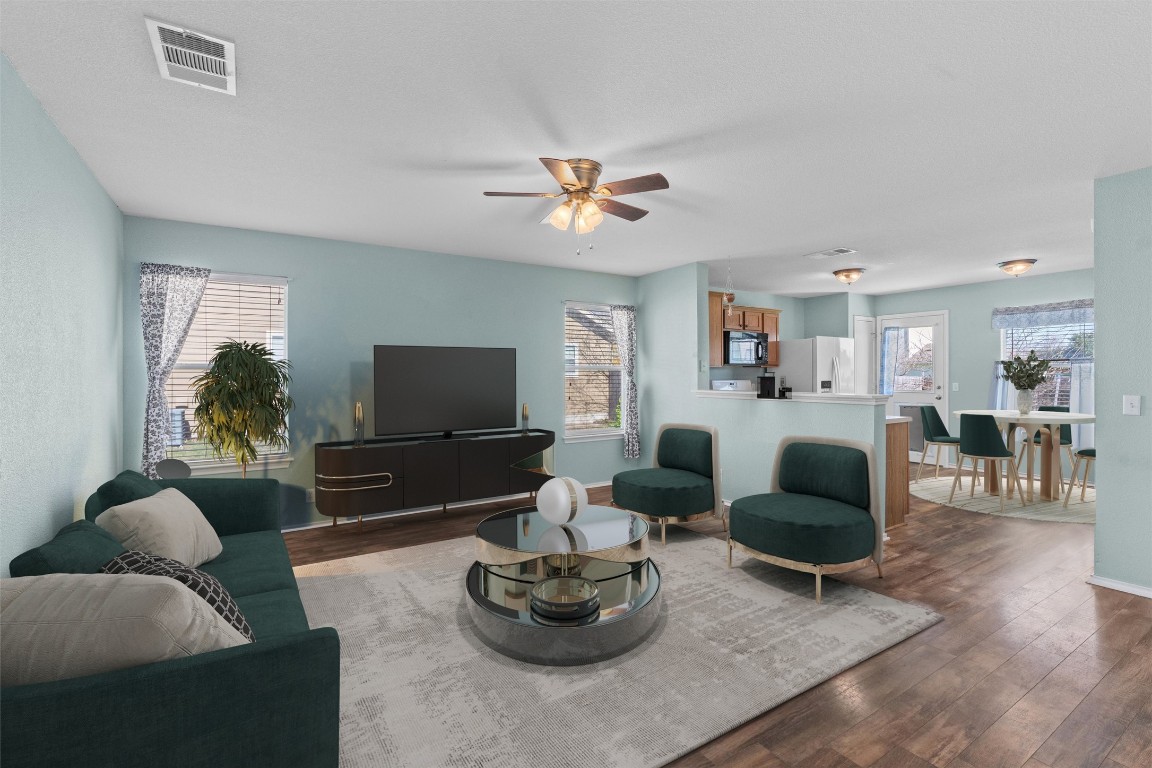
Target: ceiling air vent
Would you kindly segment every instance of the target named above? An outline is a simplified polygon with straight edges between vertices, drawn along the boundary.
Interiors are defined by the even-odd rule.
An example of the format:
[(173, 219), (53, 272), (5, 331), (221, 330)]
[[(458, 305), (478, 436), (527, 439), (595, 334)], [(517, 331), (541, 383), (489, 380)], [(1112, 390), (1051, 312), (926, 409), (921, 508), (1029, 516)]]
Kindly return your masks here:
[(229, 94), (235, 95), (235, 50), (232, 42), (216, 38), (200, 33), (151, 19), (144, 18), (160, 73), (163, 78)]
[(853, 249), (845, 248), (836, 248), (828, 250), (806, 254), (805, 258), (816, 260), (826, 259), (831, 257), (848, 255), (857, 252)]

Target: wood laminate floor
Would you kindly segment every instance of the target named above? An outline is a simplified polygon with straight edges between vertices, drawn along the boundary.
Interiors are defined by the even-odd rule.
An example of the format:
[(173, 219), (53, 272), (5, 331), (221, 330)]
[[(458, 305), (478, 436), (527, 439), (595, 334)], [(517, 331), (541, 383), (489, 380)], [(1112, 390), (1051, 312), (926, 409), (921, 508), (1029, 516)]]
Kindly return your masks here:
[[(1085, 584), (1093, 563), (1093, 526), (1008, 519), (957, 510), (912, 497), (907, 525), (889, 531), (883, 580), (870, 567), (835, 577), (878, 592), (931, 607), (946, 620), (839, 675), (669, 764), (678, 768), (779, 768), (785, 766), (832, 768), (1152, 768), (1152, 600)], [(508, 502), (374, 520), (285, 533), (294, 566), (470, 535), (482, 517), (523, 503)], [(694, 525), (696, 531), (724, 538), (719, 522)], [(591, 503), (608, 504), (609, 488), (592, 488)]]

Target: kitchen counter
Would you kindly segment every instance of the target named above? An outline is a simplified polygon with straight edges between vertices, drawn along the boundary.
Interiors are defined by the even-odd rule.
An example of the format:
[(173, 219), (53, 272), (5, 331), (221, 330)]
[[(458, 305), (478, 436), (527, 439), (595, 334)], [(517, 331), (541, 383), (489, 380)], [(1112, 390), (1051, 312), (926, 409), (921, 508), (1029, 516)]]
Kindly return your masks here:
[[(793, 393), (792, 397), (786, 399), (774, 398), (762, 398), (763, 402), (774, 403), (788, 402), (801, 403), (836, 403), (858, 405), (885, 405), (890, 399), (891, 395), (879, 395), (869, 394), (865, 395), (826, 393)], [(695, 396), (709, 398), (755, 400), (759, 399), (755, 391), (707, 390), (692, 390)]]

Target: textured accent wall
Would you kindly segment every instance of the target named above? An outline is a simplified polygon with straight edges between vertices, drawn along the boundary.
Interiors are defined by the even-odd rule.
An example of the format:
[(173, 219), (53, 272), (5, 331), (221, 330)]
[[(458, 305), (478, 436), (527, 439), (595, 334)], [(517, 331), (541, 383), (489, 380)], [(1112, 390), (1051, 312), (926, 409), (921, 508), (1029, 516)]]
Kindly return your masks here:
[(89, 493), (120, 469), (122, 430), (122, 329), (121, 322), (122, 214), (45, 113), (5, 56), (0, 59), (0, 320), (0, 567), (6, 576), (11, 557), (50, 538), (56, 530), (71, 521)]
[[(1101, 454), (1096, 466), (1097, 508), (1095, 576), (1152, 591), (1152, 384), (1152, 167), (1096, 180), (1095, 189), (1096, 339), (1097, 379), (1096, 386), (1097, 442)], [(1141, 416), (1122, 416), (1122, 395), (1141, 396)]]

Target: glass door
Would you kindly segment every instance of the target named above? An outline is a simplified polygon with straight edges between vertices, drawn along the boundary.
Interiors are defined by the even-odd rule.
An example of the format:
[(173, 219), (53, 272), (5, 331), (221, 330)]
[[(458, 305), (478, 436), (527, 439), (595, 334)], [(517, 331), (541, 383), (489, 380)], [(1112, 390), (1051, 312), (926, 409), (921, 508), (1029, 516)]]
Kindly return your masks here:
[[(909, 415), (901, 412), (901, 406), (933, 405), (938, 411), (944, 423), (949, 424), (947, 377), (947, 311), (886, 316), (878, 316), (879, 340), (878, 393), (890, 395), (889, 415)], [(913, 454), (919, 459), (919, 447), (913, 446)]]

